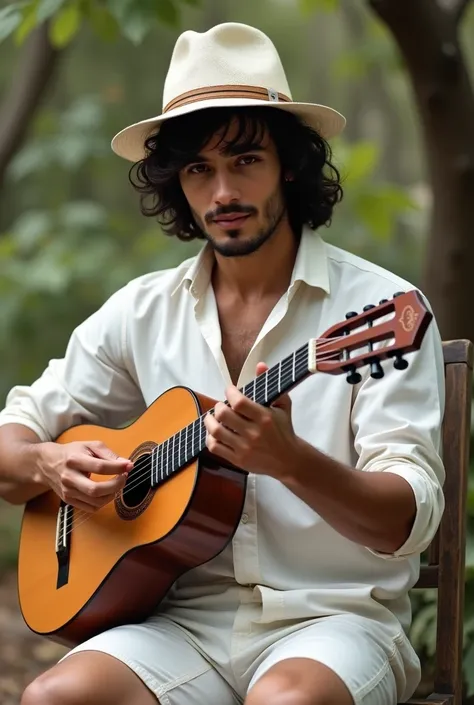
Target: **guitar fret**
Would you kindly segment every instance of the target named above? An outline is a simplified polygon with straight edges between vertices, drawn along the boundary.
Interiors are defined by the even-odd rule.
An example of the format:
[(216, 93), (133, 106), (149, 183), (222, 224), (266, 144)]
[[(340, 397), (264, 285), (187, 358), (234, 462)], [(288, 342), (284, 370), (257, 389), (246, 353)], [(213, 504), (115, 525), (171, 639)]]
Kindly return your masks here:
[(158, 469), (159, 477), (157, 473), (157, 481), (162, 481), (164, 469), (163, 464), (164, 448), (164, 444), (162, 443), (159, 448), (158, 465)]
[(166, 461), (166, 476), (169, 477), (170, 473), (170, 459), (171, 459), (171, 468), (172, 466), (172, 457), (170, 458), (171, 454), (172, 445), (171, 443), (171, 439), (167, 440)]
[(150, 481), (152, 486), (157, 483), (157, 450), (159, 446), (155, 448), (154, 448), (151, 453), (151, 479)]
[[(206, 448), (206, 429), (203, 415), (162, 443), (152, 452), (151, 471), (152, 482), (157, 485), (185, 466), (193, 459), (197, 457)], [(250, 399), (260, 404), (269, 404), (307, 374), (308, 370), (305, 363), (308, 358), (308, 346), (306, 345), (282, 360), (264, 373), (255, 378), (241, 389), (242, 393)]]

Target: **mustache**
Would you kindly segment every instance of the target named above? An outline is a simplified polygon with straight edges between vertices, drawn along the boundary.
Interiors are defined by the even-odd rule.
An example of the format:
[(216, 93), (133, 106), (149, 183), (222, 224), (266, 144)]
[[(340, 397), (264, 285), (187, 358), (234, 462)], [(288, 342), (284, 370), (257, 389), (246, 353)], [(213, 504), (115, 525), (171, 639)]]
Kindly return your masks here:
[(232, 205), (220, 206), (216, 209), (205, 214), (204, 219), (206, 223), (209, 223), (219, 216), (239, 213), (244, 214), (253, 214), (257, 213), (257, 209), (251, 206), (239, 205)]

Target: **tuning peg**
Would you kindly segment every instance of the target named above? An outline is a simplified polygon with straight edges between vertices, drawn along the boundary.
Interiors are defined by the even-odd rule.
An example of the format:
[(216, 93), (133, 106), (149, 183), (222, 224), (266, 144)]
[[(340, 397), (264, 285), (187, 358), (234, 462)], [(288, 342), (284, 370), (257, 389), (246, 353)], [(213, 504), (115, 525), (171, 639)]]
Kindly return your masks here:
[(405, 370), (409, 365), (409, 364), (403, 357), (401, 353), (397, 353), (394, 357), (394, 361), (393, 365), (395, 369), (400, 370)]
[(404, 294), (406, 292), (400, 291), (396, 292), (393, 296), (393, 298), (395, 298)]
[(382, 304), (388, 303), (388, 299), (383, 299), (379, 301), (379, 305), (384, 305)]
[(365, 311), (368, 311), (376, 307), (372, 304), (369, 304), (363, 307), (364, 312)]
[(351, 368), (347, 374), (346, 381), (350, 384), (354, 385), (360, 383), (362, 379), (361, 375), (357, 372), (355, 368)]
[(370, 368), (370, 376), (374, 379), (380, 379), (384, 377), (384, 371), (379, 360), (375, 360), (371, 363)]
[(347, 318), (345, 319), (349, 319), (358, 315), (358, 313), (353, 311), (346, 313), (345, 317)]

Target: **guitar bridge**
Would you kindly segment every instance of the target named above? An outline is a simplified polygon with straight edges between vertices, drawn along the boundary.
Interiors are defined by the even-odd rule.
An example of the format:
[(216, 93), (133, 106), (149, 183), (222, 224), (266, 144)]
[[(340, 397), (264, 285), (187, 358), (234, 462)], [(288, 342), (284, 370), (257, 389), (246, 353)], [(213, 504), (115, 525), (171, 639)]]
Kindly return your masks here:
[(58, 511), (56, 531), (56, 553), (58, 562), (57, 589), (61, 588), (68, 583), (69, 574), (71, 537), (73, 514), (74, 508), (63, 501), (62, 500)]

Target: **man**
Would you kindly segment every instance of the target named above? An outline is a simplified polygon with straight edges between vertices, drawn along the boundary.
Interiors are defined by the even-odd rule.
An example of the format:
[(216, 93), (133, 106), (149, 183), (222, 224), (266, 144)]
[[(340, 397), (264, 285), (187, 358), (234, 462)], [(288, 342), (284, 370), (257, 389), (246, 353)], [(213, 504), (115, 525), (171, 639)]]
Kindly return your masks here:
[[(162, 114), (126, 128), (113, 139), (114, 151), (134, 163), (132, 181), (142, 197), (143, 214), (157, 217), (170, 235), (208, 241), (199, 256), (172, 270), (144, 275), (121, 289), (73, 333), (63, 360), (53, 360), (34, 385), (12, 389), (0, 418), (0, 477), (3, 496), (19, 504), (49, 487), (80, 510), (97, 511), (121, 489), (132, 463), (96, 442), (60, 445), (53, 442), (66, 427), (86, 421), (114, 426), (138, 416), (160, 394), (178, 383), (223, 401), (206, 420), (208, 449), (250, 472), (243, 516), (231, 544), (216, 558), (179, 579), (158, 611), (142, 624), (118, 627), (81, 644), (25, 690), (22, 705), (232, 705), (392, 705), (411, 696), (419, 680), (419, 662), (405, 634), (410, 622), (408, 591), (417, 579), (420, 555), (435, 533), (443, 510), (443, 467), (438, 453), (444, 400), (441, 341), (435, 324), (430, 325), (420, 351), (411, 355), (409, 369), (399, 373), (386, 366), (383, 380), (372, 379), (368, 369), (354, 388), (341, 376), (315, 374), (268, 410), (240, 394), (239, 387), (354, 310), (413, 287), (399, 277), (324, 242), (314, 230), (329, 222), (342, 191), (326, 140), (343, 130), (344, 118), (327, 106), (294, 103), (274, 45), (260, 30), (229, 22), (203, 33), (186, 32), (177, 40), (165, 86)], [(112, 476), (105, 483), (93, 483), (89, 471)]]

